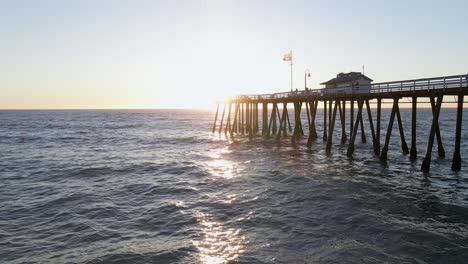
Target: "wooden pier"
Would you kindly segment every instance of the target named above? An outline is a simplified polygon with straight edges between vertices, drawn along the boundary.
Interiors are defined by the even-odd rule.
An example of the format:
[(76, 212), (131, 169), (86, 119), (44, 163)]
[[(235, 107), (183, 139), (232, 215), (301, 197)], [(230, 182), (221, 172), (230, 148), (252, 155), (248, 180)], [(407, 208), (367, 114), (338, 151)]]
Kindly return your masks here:
[[(428, 172), (430, 168), (434, 140), (436, 141), (439, 158), (446, 158), (440, 131), (439, 114), (444, 102), (444, 96), (456, 96), (457, 114), (455, 132), (455, 146), (452, 161), (452, 170), (457, 171), (461, 169), (461, 156), (460, 152), (464, 96), (468, 93), (468, 75), (451, 76), (379, 83), (372, 84), (370, 92), (356, 93), (351, 89), (347, 90), (330, 88), (270, 94), (236, 96), (224, 102), (219, 102), (216, 112), (212, 131), (215, 133), (218, 126), (218, 113), (222, 104), (222, 112), (217, 133), (224, 133), (231, 138), (246, 135), (250, 138), (261, 135), (266, 138), (273, 137), (279, 139), (289, 134), (293, 144), (306, 134), (302, 125), (301, 114), (304, 109), (307, 114), (307, 122), (309, 130), (307, 134), (307, 147), (311, 147), (314, 141), (318, 140), (319, 136), (316, 126), (316, 115), (318, 111), (323, 111), (323, 126), (322, 137), (326, 144), (326, 152), (330, 151), (333, 145), (333, 136), (338, 117), (341, 130), (341, 144), (348, 143), (347, 156), (353, 157), (357, 135), (360, 129), (361, 140), (364, 144), (367, 141), (364, 126), (369, 126), (374, 154), (386, 161), (394, 122), (398, 126), (402, 153), (408, 154), (411, 160), (417, 160), (416, 140), (417, 105), (424, 102), (419, 98), (427, 98), (432, 110), (432, 123), (428, 135), (426, 151), (421, 167), (421, 171)], [(405, 133), (400, 112), (400, 104), (411, 102), (411, 143), (409, 149), (406, 141)], [(386, 134), (381, 147), (381, 111), (384, 101), (392, 104), (391, 112)], [(349, 108), (349, 136), (346, 127), (346, 107)], [(294, 121), (294, 127), (291, 127), (289, 106), (293, 106), (291, 117)], [(261, 106), (261, 130), (259, 126), (259, 106)], [(367, 114), (368, 125), (363, 123), (363, 116)], [(372, 112), (376, 112), (375, 120)], [(409, 99), (403, 102), (404, 97)]]

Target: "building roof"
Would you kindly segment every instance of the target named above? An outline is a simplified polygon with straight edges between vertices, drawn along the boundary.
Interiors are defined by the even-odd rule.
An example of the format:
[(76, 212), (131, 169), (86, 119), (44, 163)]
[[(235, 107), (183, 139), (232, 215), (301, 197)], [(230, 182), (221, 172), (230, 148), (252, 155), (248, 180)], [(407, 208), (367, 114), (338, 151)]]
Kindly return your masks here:
[(326, 84), (324, 85), (331, 84), (336, 84), (349, 82), (357, 80), (362, 77), (362, 78), (366, 79), (371, 82), (373, 81), (373, 80), (359, 72), (351, 72), (347, 73), (339, 73), (336, 78), (334, 78), (320, 84)]

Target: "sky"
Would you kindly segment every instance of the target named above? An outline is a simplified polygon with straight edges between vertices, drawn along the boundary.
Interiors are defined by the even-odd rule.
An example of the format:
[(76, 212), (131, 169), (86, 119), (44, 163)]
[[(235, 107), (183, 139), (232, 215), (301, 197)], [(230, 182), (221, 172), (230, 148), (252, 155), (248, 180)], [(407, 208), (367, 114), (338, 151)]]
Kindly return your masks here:
[(398, 0), (390, 1), (376, 0), (355, 1), (285, 0), (170, 0), (164, 1), (74, 0), (29, 0), (0, 0), (0, 109), (56, 109), (213, 108), (217, 100), (238, 94), (270, 93), (290, 90), (290, 67), (281, 57), (292, 49), (294, 64), (294, 88), (303, 89), (305, 68), (312, 72), (307, 85), (313, 89), (340, 72), (361, 71), (365, 64), (365, 74), (377, 82), (462, 74), (468, 73), (468, 1)]

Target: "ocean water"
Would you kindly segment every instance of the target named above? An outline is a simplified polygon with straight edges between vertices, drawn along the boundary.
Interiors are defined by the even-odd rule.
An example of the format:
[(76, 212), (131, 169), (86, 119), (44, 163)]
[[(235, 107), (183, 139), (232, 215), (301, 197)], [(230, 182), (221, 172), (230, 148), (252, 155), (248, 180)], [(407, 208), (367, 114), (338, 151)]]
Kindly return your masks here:
[[(322, 137), (307, 151), (305, 137), (294, 146), (289, 137), (280, 141), (240, 137), (228, 141), (225, 136), (210, 133), (215, 112), (179, 110), (77, 111), (0, 111), (0, 263), (466, 263), (468, 259), (468, 152), (468, 112), (464, 113), (464, 127), (462, 135), (462, 172), (452, 172), (450, 168), (454, 141), (456, 113), (454, 109), (443, 109), (441, 115), (442, 138), (447, 156), (438, 160), (435, 146), (430, 174), (423, 174), (420, 170), (431, 119), (430, 110), (418, 110), (418, 159), (415, 163), (401, 153), (397, 126), (394, 126), (387, 163), (373, 156), (370, 134), (367, 130), (367, 144), (361, 144), (359, 133), (354, 158), (346, 158), (346, 145), (340, 145), (340, 127), (337, 122), (332, 152), (327, 155)], [(410, 110), (402, 110), (407, 141), (410, 145)], [(390, 111), (383, 109), (382, 142), (385, 134)], [(317, 130), (321, 136), (323, 119), (321, 111), (317, 117)]]

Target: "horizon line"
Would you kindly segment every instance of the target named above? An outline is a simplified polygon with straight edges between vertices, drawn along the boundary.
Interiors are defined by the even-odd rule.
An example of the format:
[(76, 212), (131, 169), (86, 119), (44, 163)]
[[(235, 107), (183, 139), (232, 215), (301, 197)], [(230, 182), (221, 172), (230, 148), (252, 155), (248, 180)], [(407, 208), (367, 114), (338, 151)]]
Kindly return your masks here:
[[(3, 108), (5, 109), (0, 108), (0, 111), (100, 111), (98, 110), (105, 111), (110, 111), (133, 110), (189, 110), (210, 111), (215, 111), (216, 108), (211, 109), (205, 108)], [(450, 105), (442, 105), (442, 108), (457, 108), (454, 102), (450, 102)], [(418, 109), (431, 109), (431, 105), (418, 107)], [(402, 105), (400, 108), (411, 109), (411, 106)], [(390, 103), (388, 108), (384, 106), (386, 105), (382, 105), (382, 108), (387, 108), (391, 109)], [(468, 107), (463, 106), (463, 109), (467, 109)], [(293, 109), (293, 107), (288, 107), (288, 109)], [(324, 106), (319, 106), (320, 110)], [(426, 102), (420, 102), (425, 104)]]
[(210, 110), (212, 109), (204, 108), (0, 108), (0, 111), (32, 111), (36, 110), (45, 111), (49, 110), (52, 111), (57, 111), (64, 110), (62, 111), (73, 110), (87, 110), (91, 111), (102, 110)]

